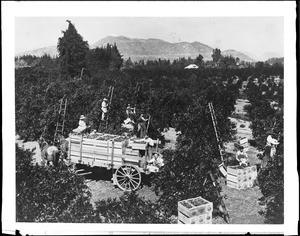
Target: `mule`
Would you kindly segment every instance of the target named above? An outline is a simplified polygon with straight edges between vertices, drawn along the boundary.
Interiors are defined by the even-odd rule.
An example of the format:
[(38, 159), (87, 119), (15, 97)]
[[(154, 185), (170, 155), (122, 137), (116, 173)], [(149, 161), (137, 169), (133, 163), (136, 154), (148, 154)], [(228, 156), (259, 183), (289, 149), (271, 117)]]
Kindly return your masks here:
[(40, 137), (39, 141), (38, 141), (41, 151), (42, 163), (46, 164), (45, 163), (46, 161), (47, 165), (50, 165), (56, 166), (58, 165), (60, 153), (57, 147), (52, 145), (51, 146), (46, 142), (44, 138)]
[(69, 140), (64, 138), (64, 136), (60, 135), (58, 135), (59, 147), (60, 151), (60, 155), (61, 159), (65, 160), (66, 158), (67, 160), (69, 145)]

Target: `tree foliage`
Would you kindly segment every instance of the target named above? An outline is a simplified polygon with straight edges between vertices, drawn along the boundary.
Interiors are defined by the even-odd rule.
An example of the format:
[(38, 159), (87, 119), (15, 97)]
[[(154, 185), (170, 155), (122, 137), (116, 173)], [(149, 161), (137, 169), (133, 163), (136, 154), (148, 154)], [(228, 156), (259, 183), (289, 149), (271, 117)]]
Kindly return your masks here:
[(94, 49), (89, 50), (87, 54), (87, 67), (89, 72), (93, 75), (97, 74), (99, 71), (104, 70), (112, 70), (110, 71), (120, 70), (123, 64), (123, 60), (121, 55), (115, 43), (114, 45), (107, 44), (105, 47), (101, 47), (101, 48), (97, 47)]
[[(202, 196), (217, 205), (219, 201), (214, 187), (209, 177), (207, 184), (203, 185), (205, 180), (208, 176), (208, 172), (212, 171), (217, 178), (218, 174), (218, 166), (221, 162), (221, 158), (219, 155), (217, 143), (211, 140), (215, 140), (215, 136), (210, 115), (208, 108), (208, 102), (213, 102), (220, 129), (221, 135), (224, 141), (230, 140), (232, 134), (231, 125), (228, 117), (234, 109), (235, 98), (234, 93), (230, 93), (223, 85), (213, 85), (208, 82), (203, 89), (204, 84), (201, 84), (203, 91), (199, 92), (197, 97), (193, 98), (188, 106), (187, 110), (179, 115), (176, 128), (181, 133), (177, 139), (178, 144), (175, 151), (168, 150), (164, 152), (164, 157), (167, 162), (162, 171), (154, 180), (158, 192), (163, 192), (159, 201), (169, 210), (169, 214), (176, 214), (178, 201), (198, 196)], [(217, 187), (219, 192), (221, 187)]]
[(45, 167), (34, 164), (32, 158), (33, 152), (19, 148), (16, 143), (16, 220), (19, 222), (67, 222), (79, 223), (83, 222), (88, 223), (96, 222), (98, 218), (90, 203), (90, 199), (91, 195), (88, 188), (85, 184), (83, 178), (78, 176), (71, 172), (69, 168), (61, 163), (57, 168), (51, 167)]
[(73, 23), (67, 20), (68, 24), (69, 23), (67, 31), (62, 31), (63, 36), (58, 39), (58, 43), (57, 48), (59, 53), (60, 71), (62, 75), (68, 75), (72, 77), (80, 75), (82, 68), (86, 68), (86, 55), (89, 49), (89, 46), (87, 42), (88, 41), (84, 41), (82, 36), (78, 33)]
[[(263, 151), (266, 144), (267, 136), (271, 133), (273, 133), (273, 137), (279, 141), (276, 151), (276, 155), (268, 163), (265, 169), (262, 169), (259, 173), (258, 178), (259, 186), (263, 196), (260, 200), (267, 207), (261, 212), (265, 217), (265, 223), (282, 224), (284, 221), (284, 160), (283, 145), (284, 141), (283, 124), (283, 86), (275, 86), (269, 81), (268, 85), (266, 90), (262, 90), (261, 84), (253, 85), (252, 82), (249, 83), (246, 91), (248, 95), (251, 105), (247, 106), (247, 111), (252, 123), (251, 127), (253, 131), (253, 136), (255, 139), (258, 147), (260, 151)], [(271, 106), (271, 101), (276, 102), (280, 105), (276, 108)], [(263, 91), (267, 91), (266, 95), (262, 95)]]
[(108, 198), (110, 199), (100, 201), (96, 203), (96, 210), (101, 216), (103, 222), (108, 223), (169, 223), (170, 219), (164, 214), (160, 205), (156, 203), (152, 203), (151, 201), (147, 200), (143, 197), (139, 197), (136, 192), (125, 193), (118, 199), (114, 198), (114, 199)]
[(217, 48), (215, 49), (213, 49), (212, 57), (213, 61), (214, 62), (218, 64), (219, 64), (220, 61), (222, 57), (221, 50)]

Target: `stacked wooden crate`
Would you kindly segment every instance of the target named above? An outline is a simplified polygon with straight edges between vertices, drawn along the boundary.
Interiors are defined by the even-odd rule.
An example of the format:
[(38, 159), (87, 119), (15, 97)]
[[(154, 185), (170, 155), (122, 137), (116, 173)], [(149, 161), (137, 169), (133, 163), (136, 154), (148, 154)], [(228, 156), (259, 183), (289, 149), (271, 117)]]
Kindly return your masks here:
[(193, 198), (185, 200), (178, 202), (178, 224), (212, 224), (212, 218), (213, 204), (210, 202), (201, 197), (196, 197), (198, 198)]
[(128, 145), (128, 141), (125, 137), (116, 135), (96, 133), (93, 136), (89, 135), (80, 136), (82, 135), (70, 135), (69, 152), (69, 157), (72, 161), (72, 162), (85, 164), (93, 166), (109, 167), (113, 165), (117, 166), (121, 166), (124, 162), (124, 157), (126, 157), (126, 161), (130, 164), (138, 164), (139, 161), (136, 154), (134, 155), (126, 155), (126, 146)]
[(239, 141), (239, 145), (244, 147), (244, 150), (247, 151), (248, 151), (248, 145), (249, 147), (248, 142), (248, 138), (245, 137), (245, 138), (240, 139)]
[[(125, 164), (129, 164), (140, 167), (141, 161), (140, 153), (141, 149), (146, 155), (146, 150), (148, 150), (147, 154), (149, 159), (151, 156), (152, 150), (148, 149), (148, 146), (145, 140), (129, 139), (128, 137), (116, 135), (101, 133), (92, 133), (90, 134), (82, 134), (84, 135), (70, 134), (69, 137), (69, 151), (68, 155), (71, 162), (75, 163), (79, 163), (91, 166), (105, 167), (109, 169), (112, 168), (117, 168)], [(147, 172), (159, 172), (157, 167), (147, 166)], [(160, 141), (156, 140), (154, 144), (158, 145)]]
[(227, 186), (238, 190), (250, 188), (252, 187), (255, 179), (256, 179), (257, 175), (257, 169), (255, 165), (254, 166), (242, 167), (238, 165), (236, 166), (228, 166), (227, 169), (227, 174), (226, 178), (227, 182)]

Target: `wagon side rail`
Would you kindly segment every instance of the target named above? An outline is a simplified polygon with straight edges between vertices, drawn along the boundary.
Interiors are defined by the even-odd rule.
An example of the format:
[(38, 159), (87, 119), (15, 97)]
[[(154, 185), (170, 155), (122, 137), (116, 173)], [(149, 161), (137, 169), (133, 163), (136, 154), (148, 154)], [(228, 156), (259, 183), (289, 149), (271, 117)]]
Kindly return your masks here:
[(141, 173), (146, 173), (146, 174), (159, 172), (159, 168), (155, 166), (148, 165), (146, 169), (140, 166), (141, 157), (139, 157), (138, 150), (134, 150), (126, 147), (123, 142), (116, 142), (115, 139), (103, 140), (91, 139), (76, 135), (69, 135), (69, 147), (68, 158), (70, 162), (75, 163), (84, 164), (92, 167), (96, 166), (99, 167), (103, 167), (109, 169), (116, 169), (125, 164), (132, 165), (136, 167)]

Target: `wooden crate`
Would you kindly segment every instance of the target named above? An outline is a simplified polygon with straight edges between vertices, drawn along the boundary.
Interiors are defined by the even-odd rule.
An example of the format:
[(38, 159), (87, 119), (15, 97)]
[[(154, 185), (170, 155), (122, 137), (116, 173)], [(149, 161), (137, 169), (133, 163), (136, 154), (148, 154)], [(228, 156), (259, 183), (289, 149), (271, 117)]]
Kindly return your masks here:
[(257, 166), (255, 165), (251, 166), (250, 167), (251, 172), (257, 172)]
[(228, 166), (227, 169), (227, 174), (230, 175), (234, 175), (234, 176), (246, 174), (247, 172), (244, 171), (244, 168), (243, 168), (238, 165), (234, 166)]
[(234, 176), (236, 175), (231, 175), (227, 174), (226, 179), (228, 181), (230, 181), (236, 183), (242, 183), (244, 180), (244, 176), (242, 175)]
[(206, 214), (199, 215), (191, 217), (188, 217), (184, 214), (180, 212), (178, 212), (178, 224), (212, 224), (212, 211)]
[(243, 187), (242, 183), (238, 183), (230, 181), (227, 181), (227, 186), (231, 188), (233, 188), (239, 190), (243, 189)]
[(196, 197), (198, 198), (193, 198), (185, 200), (178, 202), (178, 222), (185, 224), (201, 224), (210, 223), (212, 222), (212, 218), (213, 204), (210, 202), (206, 200), (201, 197)]
[(241, 145), (247, 145), (248, 147), (248, 138), (245, 137), (241, 139), (240, 138), (239, 143)]
[(254, 180), (252, 179), (248, 181), (247, 184), (248, 184), (247, 188), (252, 188), (254, 183)]
[(178, 212), (178, 219), (182, 222), (184, 223), (182, 224), (204, 224), (206, 219), (206, 214), (198, 215), (191, 217), (189, 217), (185, 215), (180, 212)]
[(132, 147), (133, 150), (146, 150), (147, 144), (148, 143), (137, 143), (133, 142), (131, 147)]
[(255, 175), (255, 173), (256, 167), (252, 168), (252, 166), (244, 167), (242, 168), (238, 166), (230, 166), (232, 167), (227, 167), (228, 173), (227, 177), (226, 175), (227, 185), (228, 187), (233, 188), (239, 190), (248, 188), (253, 186), (253, 178)]
[(252, 179), (255, 180), (257, 177), (257, 169), (256, 165), (252, 166), (250, 168), (250, 171), (251, 169), (250, 174)]

